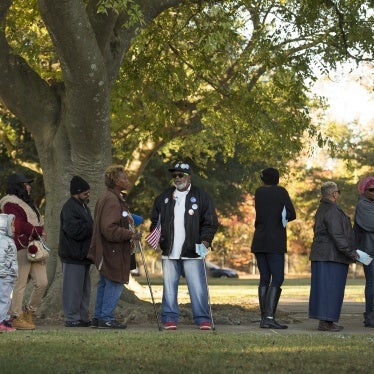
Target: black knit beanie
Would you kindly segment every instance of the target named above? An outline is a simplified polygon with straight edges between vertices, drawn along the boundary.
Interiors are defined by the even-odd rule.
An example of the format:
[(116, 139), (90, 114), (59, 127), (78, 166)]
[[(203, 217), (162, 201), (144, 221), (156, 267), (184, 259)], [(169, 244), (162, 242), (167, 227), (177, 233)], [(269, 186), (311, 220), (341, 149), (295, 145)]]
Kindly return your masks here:
[(73, 176), (73, 177), (70, 183), (70, 191), (71, 195), (74, 195), (90, 190), (90, 186), (89, 185), (84, 179), (78, 176)]
[(266, 169), (265, 169), (261, 172), (260, 177), (263, 182), (268, 185), (277, 185), (279, 182), (279, 173), (277, 169), (273, 168), (268, 168)]

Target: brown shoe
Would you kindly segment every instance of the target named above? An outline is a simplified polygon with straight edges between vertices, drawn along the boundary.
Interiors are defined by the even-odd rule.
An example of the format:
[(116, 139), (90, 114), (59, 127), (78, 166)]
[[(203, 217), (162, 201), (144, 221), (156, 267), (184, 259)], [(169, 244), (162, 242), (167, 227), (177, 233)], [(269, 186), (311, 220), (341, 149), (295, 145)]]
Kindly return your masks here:
[(14, 319), (12, 324), (15, 329), (20, 330), (33, 330), (36, 328), (35, 324), (32, 324), (26, 321), (23, 314)]
[(34, 327), (33, 328), (34, 330), (36, 327), (35, 323), (33, 321), (34, 316), (34, 312), (30, 310), (26, 307), (24, 312), (23, 313), (23, 317), (28, 324)]
[(343, 326), (340, 326), (331, 321), (320, 321), (319, 323), (318, 330), (320, 331), (337, 332), (343, 330)]

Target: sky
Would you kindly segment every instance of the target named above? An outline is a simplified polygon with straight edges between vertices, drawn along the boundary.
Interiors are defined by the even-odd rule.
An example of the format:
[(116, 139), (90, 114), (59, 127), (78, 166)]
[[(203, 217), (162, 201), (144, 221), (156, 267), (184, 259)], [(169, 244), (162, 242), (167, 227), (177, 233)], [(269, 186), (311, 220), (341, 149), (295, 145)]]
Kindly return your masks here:
[[(366, 136), (374, 133), (374, 67), (369, 68), (366, 66), (355, 69), (346, 66), (317, 80), (312, 90), (313, 93), (325, 97), (329, 106), (325, 113), (329, 121), (344, 125), (353, 126), (356, 133)], [(333, 170), (336, 160), (329, 158), (324, 150), (319, 148), (315, 145), (311, 154), (307, 161), (307, 167), (318, 166), (322, 167), (326, 170)], [(324, 153), (325, 157), (320, 158)]]
[(362, 126), (368, 126), (372, 127), (374, 132), (374, 68), (370, 69), (364, 67), (350, 72), (346, 69), (342, 69), (338, 72), (333, 73), (326, 77), (322, 77), (316, 83), (314, 87), (315, 92), (326, 97), (330, 107), (328, 110), (329, 117), (333, 118), (338, 122), (342, 122), (348, 124), (354, 122)]

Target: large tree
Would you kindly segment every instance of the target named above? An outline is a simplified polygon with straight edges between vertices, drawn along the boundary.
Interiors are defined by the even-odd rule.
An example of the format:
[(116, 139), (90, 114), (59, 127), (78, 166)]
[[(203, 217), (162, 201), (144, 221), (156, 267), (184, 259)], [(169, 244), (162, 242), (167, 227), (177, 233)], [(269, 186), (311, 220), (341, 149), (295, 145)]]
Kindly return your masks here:
[[(136, 24), (130, 20), (132, 12), (108, 10), (107, 13), (98, 13), (99, 1), (78, 1), (74, 0), (42, 1), (34, 2), (5, 0), (0, 3), (0, 95), (2, 103), (25, 125), (34, 138), (43, 174), (46, 198), (46, 223), (49, 246), (57, 249), (59, 222), (59, 213), (61, 205), (67, 198), (71, 176), (77, 174), (86, 178), (90, 183), (94, 200), (103, 188), (103, 171), (112, 161), (109, 105), (111, 88), (118, 74), (124, 55), (129, 48), (138, 27), (145, 27), (164, 9), (182, 2), (173, 0), (152, 2), (144, 1), (136, 1), (141, 10), (141, 24)], [(55, 276), (61, 277), (57, 265), (57, 256), (55, 252), (49, 262), (49, 279), (53, 285)], [(35, 45), (27, 46), (28, 42), (37, 44), (38, 53), (34, 55), (38, 66), (34, 64), (33, 56)], [(57, 64), (57, 74), (49, 75), (51, 64)], [(48, 46), (53, 46), (53, 51), (45, 51), (43, 41)], [(27, 32), (22, 35), (18, 32), (24, 28)], [(48, 34), (43, 32), (44, 26), (48, 29)]]
[[(167, 144), (172, 145), (164, 153), (165, 159), (173, 157), (178, 147), (188, 156), (200, 156), (198, 165), (202, 170), (217, 154), (224, 159), (234, 158), (243, 164), (243, 175), (248, 175), (266, 160), (284, 162), (301, 148), (301, 134), (309, 127), (305, 79), (314, 77), (314, 65), (326, 69), (348, 58), (359, 60), (372, 58), (373, 35), (368, 11), (371, 1), (357, 0), (336, 1), (282, 0), (228, 0), (224, 1), (142, 0), (33, 0), (1, 0), (0, 5), (0, 98), (2, 105), (17, 117), (33, 136), (43, 173), (46, 198), (46, 217), (49, 245), (57, 248), (60, 205), (67, 199), (69, 178), (77, 173), (89, 180), (93, 193), (93, 202), (103, 188), (102, 177), (104, 168), (112, 162), (111, 119), (116, 130), (115, 145), (120, 141), (123, 153), (129, 160), (127, 166), (134, 183), (155, 153)], [(57, 261), (55, 253), (49, 264), (49, 278), (56, 276)], [(119, 77), (118, 86), (112, 88)]]

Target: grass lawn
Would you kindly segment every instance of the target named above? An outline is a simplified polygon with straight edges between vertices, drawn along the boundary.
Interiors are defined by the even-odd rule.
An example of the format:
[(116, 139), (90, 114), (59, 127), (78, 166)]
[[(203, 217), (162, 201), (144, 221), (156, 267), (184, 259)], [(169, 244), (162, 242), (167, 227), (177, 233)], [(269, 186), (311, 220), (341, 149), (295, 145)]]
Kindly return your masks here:
[(265, 335), (254, 333), (228, 334), (194, 331), (159, 332), (101, 331), (83, 333), (62, 330), (47, 332), (46, 331), (2, 333), (0, 337), (0, 373), (164, 373), (320, 373), (369, 373), (373, 367), (374, 337), (369, 335), (360, 336), (328, 335)]
[[(242, 304), (243, 300), (251, 300), (257, 304), (258, 300), (258, 279), (232, 279), (208, 278), (211, 304)], [(309, 298), (310, 282), (310, 278), (294, 278), (286, 279), (282, 287), (282, 298)], [(348, 278), (345, 293), (345, 299), (357, 302), (364, 302), (364, 287), (365, 281), (361, 278), (356, 279)], [(190, 301), (185, 280), (181, 279), (178, 298), (180, 303), (189, 303)], [(162, 295), (162, 277), (150, 277), (153, 292), (157, 295)], [(144, 286), (148, 287), (145, 277), (136, 277), (137, 281)], [(148, 301), (152, 301), (150, 297), (145, 296)]]
[[(153, 330), (135, 331), (130, 329), (123, 331), (112, 331), (87, 329), (71, 330), (37, 330), (33, 332), (21, 331), (0, 334), (0, 373), (56, 373), (193, 373), (370, 373), (374, 366), (374, 334), (353, 335), (341, 333), (335, 334), (312, 334), (308, 333), (288, 334), (253, 332), (227, 333), (218, 331), (217, 333), (185, 329), (169, 332), (158, 332), (153, 326)], [(249, 279), (210, 279), (211, 302), (215, 304), (239, 304), (245, 299), (252, 298), (255, 302), (257, 291), (257, 280)], [(288, 279), (283, 287), (285, 297), (306, 297), (309, 293), (309, 279)], [(345, 295), (351, 300), (362, 298), (364, 280), (360, 279), (349, 279)], [(161, 290), (161, 279), (152, 279), (152, 285), (158, 301)], [(186, 286), (181, 284), (181, 302), (189, 302)], [(137, 278), (143, 285), (147, 285), (145, 279)]]

